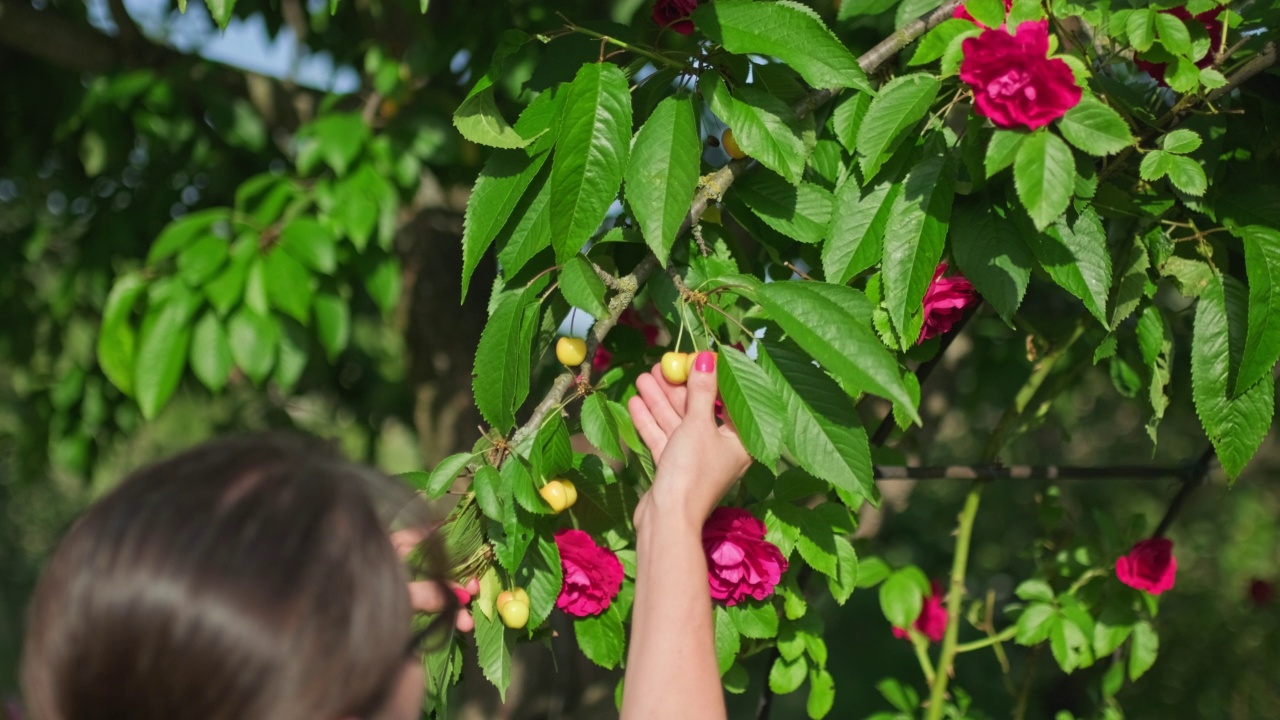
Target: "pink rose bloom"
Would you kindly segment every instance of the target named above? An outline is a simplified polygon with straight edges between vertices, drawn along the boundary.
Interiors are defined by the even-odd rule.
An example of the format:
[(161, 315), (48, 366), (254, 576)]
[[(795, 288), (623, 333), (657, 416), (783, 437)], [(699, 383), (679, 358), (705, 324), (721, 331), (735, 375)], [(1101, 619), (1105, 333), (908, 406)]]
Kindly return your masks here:
[(694, 29), (694, 25), (688, 18), (698, 5), (698, 0), (656, 0), (653, 8), (652, 19), (658, 25), (664, 28), (668, 27), (677, 32), (684, 35), (690, 35)]
[(1062, 59), (1048, 59), (1048, 20), (1022, 22), (1013, 36), (1003, 29), (986, 29), (978, 36), (965, 39), (962, 44), (963, 58), (960, 68), (960, 78), (973, 88), (977, 114), (990, 120), (998, 127), (1036, 129), (1061, 116), (1080, 101), (1082, 93), (1069, 66)]
[[(943, 604), (944, 587), (939, 580), (931, 580), (931, 593), (924, 598), (922, 611), (913, 624), (914, 628), (932, 642), (936, 643), (942, 641), (947, 625), (947, 612)], [(909, 633), (903, 628), (894, 627), (892, 630), (895, 637), (905, 639), (909, 638)]]
[(1116, 565), (1116, 574), (1119, 580), (1126, 585), (1153, 595), (1158, 595), (1174, 587), (1177, 563), (1172, 551), (1173, 542), (1162, 536), (1141, 541), (1134, 545), (1127, 554), (1118, 559)]
[[(1222, 36), (1223, 26), (1218, 16), (1227, 8), (1219, 5), (1218, 7), (1192, 17), (1184, 6), (1160, 11), (1186, 21), (1195, 21), (1202, 25), (1213, 42), (1214, 47)], [(1168, 68), (1166, 63), (1157, 63), (1136, 59), (1135, 63), (1138, 68), (1148, 73), (1159, 85), (1167, 87), (1164, 77)], [(1211, 51), (1195, 64), (1202, 69), (1214, 64), (1214, 53)]]
[[(629, 306), (619, 317), (618, 324), (628, 326), (639, 330), (645, 338), (648, 347), (655, 347), (660, 330), (657, 326), (647, 321), (645, 317)], [(593, 358), (593, 372), (598, 375), (608, 369), (611, 365), (613, 357), (611, 352), (602, 345), (597, 348), (596, 354)]]
[(943, 277), (948, 268), (947, 262), (942, 262), (937, 267), (930, 285), (925, 294), (923, 301), (923, 324), (917, 344), (936, 336), (948, 332), (956, 322), (963, 318), (966, 311), (979, 300), (975, 290), (970, 282), (961, 275), (957, 274), (950, 277)]
[[(965, 4), (962, 3), (956, 7), (952, 14), (954, 18), (966, 20), (972, 22), (981, 27), (985, 27), (974, 18), (967, 10)], [(1004, 0), (1006, 14), (1012, 9), (1013, 0)]]
[(555, 533), (555, 541), (560, 552), (563, 577), (563, 584), (555, 606), (571, 616), (582, 617), (597, 615), (607, 609), (620, 589), (623, 578), (623, 568), (615, 553), (597, 545), (588, 533), (574, 529), (565, 529)]
[(702, 542), (708, 565), (708, 574), (711, 596), (731, 607), (748, 598), (762, 600), (771, 595), (789, 565), (778, 548), (765, 540), (766, 528), (762, 522), (741, 508), (720, 507), (715, 509), (705, 523), (702, 532)]

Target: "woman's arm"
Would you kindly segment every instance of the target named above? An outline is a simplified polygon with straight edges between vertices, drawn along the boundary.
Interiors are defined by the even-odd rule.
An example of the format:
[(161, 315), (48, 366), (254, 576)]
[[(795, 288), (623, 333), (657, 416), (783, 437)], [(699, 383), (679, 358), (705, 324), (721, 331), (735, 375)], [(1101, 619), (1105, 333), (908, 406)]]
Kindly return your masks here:
[(669, 720), (686, 717), (715, 720), (726, 716), (715, 651), (712, 609), (701, 531), (704, 521), (730, 486), (743, 474), (751, 461), (732, 426), (718, 427), (713, 413), (716, 396), (715, 354), (700, 353), (686, 386), (670, 385), (656, 368), (636, 381), (639, 393), (629, 405), (637, 430), (654, 455), (658, 469), (652, 489), (642, 498), (634, 517), (638, 535), (636, 594), (622, 710), (624, 720)]

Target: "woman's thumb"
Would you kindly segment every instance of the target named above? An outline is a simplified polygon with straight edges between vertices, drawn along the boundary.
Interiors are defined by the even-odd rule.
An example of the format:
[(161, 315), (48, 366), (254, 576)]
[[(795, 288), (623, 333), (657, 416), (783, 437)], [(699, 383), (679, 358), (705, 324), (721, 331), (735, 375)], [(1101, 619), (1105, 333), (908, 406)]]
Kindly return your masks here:
[(717, 353), (709, 351), (702, 351), (696, 357), (686, 385), (688, 393), (686, 401), (686, 416), (693, 418), (711, 419), (714, 412), (714, 402), (717, 395), (716, 368)]

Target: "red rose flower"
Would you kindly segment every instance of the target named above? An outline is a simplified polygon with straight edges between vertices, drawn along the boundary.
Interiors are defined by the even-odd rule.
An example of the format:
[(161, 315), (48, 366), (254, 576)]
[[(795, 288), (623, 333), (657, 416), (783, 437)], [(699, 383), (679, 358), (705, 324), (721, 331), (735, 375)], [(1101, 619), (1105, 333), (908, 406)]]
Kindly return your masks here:
[(986, 29), (978, 36), (965, 39), (962, 44), (963, 58), (960, 68), (960, 78), (974, 89), (976, 113), (991, 120), (997, 127), (1008, 128), (1023, 127), (1034, 130), (1061, 116), (1080, 101), (1082, 93), (1069, 66), (1062, 59), (1048, 59), (1048, 20), (1022, 22), (1013, 36), (1003, 29)]
[[(1185, 7), (1179, 7), (1161, 11), (1185, 21), (1193, 20), (1200, 23), (1204, 28), (1215, 45), (1222, 36), (1223, 26), (1219, 17), (1226, 7), (1220, 6), (1192, 17)], [(1159, 85), (1167, 87), (1165, 76), (1167, 69), (1167, 63), (1155, 63), (1135, 58), (1135, 63), (1138, 68), (1148, 73)], [(1202, 69), (1214, 64), (1214, 53), (1211, 51), (1195, 64)]]
[(741, 508), (721, 507), (715, 509), (705, 523), (702, 532), (702, 543), (706, 556), (711, 597), (732, 607), (747, 598), (763, 599), (772, 594), (788, 564), (779, 549), (765, 539), (766, 529), (763, 523)]
[(923, 301), (923, 312), (924, 320), (918, 343), (949, 331), (979, 299), (971, 283), (961, 275), (957, 274), (950, 277), (943, 277), (949, 265), (943, 261), (937, 267), (930, 285), (925, 294)]
[(669, 27), (680, 34), (688, 35), (694, 31), (694, 25), (688, 18), (698, 5), (698, 0), (656, 0), (653, 8), (652, 19), (658, 25), (664, 28)]
[[(985, 27), (980, 23), (968, 12), (964, 3), (956, 7), (952, 14), (954, 18), (966, 20), (972, 22), (981, 27)], [(1004, 0), (1006, 14), (1012, 9), (1013, 0)]]
[(623, 577), (622, 565), (614, 553), (597, 545), (588, 533), (574, 529), (565, 529), (555, 533), (555, 541), (560, 553), (563, 576), (562, 588), (556, 602), (556, 607), (575, 617), (597, 615), (607, 609), (620, 589)]
[(1250, 582), (1249, 589), (1249, 595), (1255, 606), (1260, 608), (1270, 605), (1274, 600), (1275, 593), (1273, 584), (1267, 581), (1255, 578)]
[(1128, 553), (1117, 560), (1116, 567), (1116, 574), (1119, 580), (1126, 585), (1153, 595), (1158, 595), (1174, 587), (1177, 563), (1172, 551), (1172, 541), (1163, 537), (1156, 537), (1139, 542), (1132, 547)]
[[(660, 330), (657, 326), (647, 321), (645, 317), (633, 308), (629, 307), (619, 316), (618, 324), (634, 328), (642, 333), (649, 347), (655, 347)], [(593, 358), (593, 372), (598, 375), (606, 370), (611, 366), (613, 354), (601, 344)]]
[[(924, 603), (921, 613), (913, 623), (913, 627), (932, 642), (940, 642), (943, 638), (947, 624), (947, 612), (943, 604), (944, 588), (941, 582), (935, 579), (931, 581), (931, 593), (924, 598)], [(909, 633), (903, 628), (894, 627), (892, 630), (895, 637), (904, 639), (909, 638)]]

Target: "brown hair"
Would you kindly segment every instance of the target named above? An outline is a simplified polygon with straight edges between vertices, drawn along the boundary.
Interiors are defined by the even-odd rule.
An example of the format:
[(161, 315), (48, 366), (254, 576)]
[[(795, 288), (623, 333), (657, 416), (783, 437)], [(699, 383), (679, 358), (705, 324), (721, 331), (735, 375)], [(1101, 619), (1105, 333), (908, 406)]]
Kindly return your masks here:
[(68, 533), (41, 577), (30, 611), (23, 666), (24, 695), (33, 720), (82, 720), (103, 718), (216, 720), (375, 717), (404, 667), (412, 617), (403, 570), (365, 489), (372, 471), (347, 462), (319, 441), (290, 435), (258, 435), (211, 442), (134, 473), (87, 512)]

